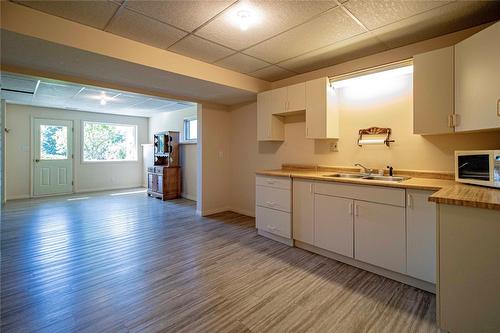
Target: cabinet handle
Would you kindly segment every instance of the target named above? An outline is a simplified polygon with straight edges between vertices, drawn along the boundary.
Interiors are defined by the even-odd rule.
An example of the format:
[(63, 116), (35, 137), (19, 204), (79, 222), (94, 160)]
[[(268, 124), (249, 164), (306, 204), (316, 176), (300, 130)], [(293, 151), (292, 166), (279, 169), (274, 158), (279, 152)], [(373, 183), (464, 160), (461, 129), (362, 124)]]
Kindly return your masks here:
[(413, 206), (413, 199), (411, 195), (409, 193), (407, 196), (407, 204), (408, 208), (412, 208)]
[(354, 206), (355, 216), (359, 216), (359, 207), (356, 203)]
[(497, 116), (499, 116), (500, 118), (500, 98), (498, 99), (497, 100)]
[(311, 194), (312, 192), (313, 194), (313, 184), (311, 183), (309, 187), (311, 187), (309, 189)]
[(276, 230), (276, 227), (269, 225), (267, 226), (269, 230)]
[(351, 203), (353, 202), (349, 203), (349, 215), (351, 215), (352, 217), (353, 213), (353, 203)]
[(267, 201), (266, 204), (270, 206), (274, 206), (275, 204), (275, 202)]
[(270, 184), (274, 184), (275, 182), (276, 181), (268, 180), (267, 179), (267, 183)]

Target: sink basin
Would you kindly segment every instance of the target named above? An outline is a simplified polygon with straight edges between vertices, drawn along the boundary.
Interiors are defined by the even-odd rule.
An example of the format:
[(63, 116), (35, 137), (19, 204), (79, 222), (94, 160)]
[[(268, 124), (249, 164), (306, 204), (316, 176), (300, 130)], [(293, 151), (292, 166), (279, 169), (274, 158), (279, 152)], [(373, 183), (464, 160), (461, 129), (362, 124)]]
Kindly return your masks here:
[(383, 176), (374, 175), (370, 176), (366, 176), (362, 178), (364, 179), (371, 180), (388, 181), (397, 182), (402, 181), (408, 179), (408, 177), (390, 176)]
[(367, 175), (362, 174), (358, 174), (340, 173), (334, 173), (336, 174), (325, 175), (325, 177), (343, 178), (355, 178), (359, 179), (364, 177)]
[(369, 175), (365, 174), (360, 174), (340, 173), (335, 173), (333, 174), (325, 175), (325, 177), (340, 178), (352, 178), (356, 179), (373, 180), (383, 181), (398, 182), (408, 179), (408, 177), (394, 176)]

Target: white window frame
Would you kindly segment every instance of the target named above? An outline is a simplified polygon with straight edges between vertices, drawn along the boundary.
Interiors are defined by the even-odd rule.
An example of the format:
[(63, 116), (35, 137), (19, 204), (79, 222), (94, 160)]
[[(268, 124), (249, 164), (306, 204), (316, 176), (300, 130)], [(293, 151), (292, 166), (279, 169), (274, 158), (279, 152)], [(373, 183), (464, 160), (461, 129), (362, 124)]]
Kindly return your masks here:
[[(135, 163), (139, 161), (139, 156), (138, 133), (138, 126), (133, 124), (113, 123), (115, 122), (92, 120), (81, 120), (80, 151), (81, 164), (108, 163), (106, 164), (121, 163)], [(135, 159), (119, 160), (85, 160), (84, 156), (85, 134), (85, 124), (88, 123), (106, 124), (111, 125), (118, 126), (135, 127), (135, 148), (136, 152)]]
[(183, 141), (185, 142), (192, 143), (196, 143), (197, 141), (197, 139), (189, 139), (187, 136), (188, 132), (188, 125), (190, 121), (197, 120), (197, 117), (195, 116), (191, 116), (193, 117), (188, 117), (184, 118), (183, 123)]

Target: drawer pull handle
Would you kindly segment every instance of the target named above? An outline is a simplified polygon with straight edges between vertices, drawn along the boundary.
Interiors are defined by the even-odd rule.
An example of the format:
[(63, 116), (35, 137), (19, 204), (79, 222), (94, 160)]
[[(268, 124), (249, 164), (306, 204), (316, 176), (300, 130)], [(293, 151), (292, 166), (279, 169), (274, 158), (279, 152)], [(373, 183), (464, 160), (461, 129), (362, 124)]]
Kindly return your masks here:
[(355, 216), (359, 216), (359, 206), (355, 204), (354, 206)]
[(411, 195), (409, 193), (407, 196), (407, 204), (408, 208), (412, 208), (413, 206), (413, 199)]
[(270, 206), (274, 206), (275, 204), (275, 202), (267, 201), (266, 204)]
[(274, 184), (275, 182), (276, 181), (268, 180), (267, 179), (267, 183), (270, 184)]
[(353, 204), (352, 201), (349, 205), (349, 215), (351, 215), (352, 217), (353, 213)]
[(267, 226), (269, 230), (276, 230), (276, 227), (269, 225)]

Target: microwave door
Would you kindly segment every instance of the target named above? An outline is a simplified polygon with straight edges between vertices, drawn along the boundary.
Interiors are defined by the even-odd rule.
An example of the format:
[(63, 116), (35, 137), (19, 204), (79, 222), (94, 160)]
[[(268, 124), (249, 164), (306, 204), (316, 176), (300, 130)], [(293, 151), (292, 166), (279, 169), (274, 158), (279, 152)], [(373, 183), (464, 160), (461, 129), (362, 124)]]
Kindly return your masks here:
[(482, 181), (490, 181), (490, 160), (489, 155), (485, 154), (481, 154), (477, 155), (468, 155), (458, 156), (458, 179), (466, 179)]

